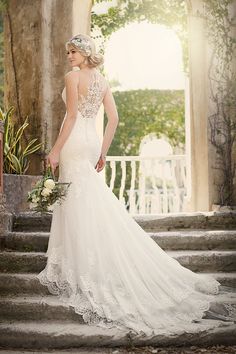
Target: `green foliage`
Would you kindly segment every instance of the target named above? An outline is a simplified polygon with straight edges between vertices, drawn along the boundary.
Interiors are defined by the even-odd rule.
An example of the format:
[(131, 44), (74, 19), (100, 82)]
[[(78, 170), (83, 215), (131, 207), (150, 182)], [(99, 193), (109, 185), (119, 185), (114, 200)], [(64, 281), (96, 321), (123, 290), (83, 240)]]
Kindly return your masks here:
[(200, 14), (206, 21), (206, 34), (211, 45), (213, 52), (211, 64), (209, 70), (209, 77), (211, 97), (210, 97), (215, 108), (213, 113), (209, 116), (210, 132), (210, 140), (216, 151), (217, 157), (214, 168), (221, 174), (220, 180), (216, 182), (219, 190), (219, 198), (215, 203), (231, 206), (235, 205), (234, 196), (236, 169), (235, 155), (236, 145), (236, 84), (235, 62), (236, 48), (235, 27), (236, 23), (235, 18), (231, 18), (229, 11), (230, 5), (236, 0), (225, 0), (220, 2), (212, 0), (204, 0), (205, 6), (205, 14)]
[[(184, 91), (180, 90), (163, 90), (148, 89), (144, 90), (120, 91), (113, 92), (114, 98), (116, 103), (119, 116), (119, 124), (113, 141), (109, 150), (109, 155), (139, 155), (139, 146), (143, 137), (151, 133), (155, 133), (157, 137), (165, 136), (172, 146), (180, 146), (184, 144), (185, 137), (184, 118)], [(107, 118), (105, 114), (105, 122)]]
[[(101, 35), (104, 37), (104, 41), (109, 38), (112, 33), (132, 22), (138, 22), (147, 21), (154, 24), (161, 24), (171, 28), (176, 32), (182, 44), (183, 52), (184, 70), (188, 72), (188, 56), (187, 33), (187, 8), (185, 0), (130, 0), (118, 0), (118, 5), (114, 7), (110, 7), (107, 13), (103, 14), (95, 14), (92, 10), (91, 23), (91, 27), (92, 31), (97, 28), (101, 31)], [(93, 3), (98, 3), (102, 1), (97, 0)], [(147, 44), (149, 44), (149, 40), (147, 38)]]
[[(151, 134), (157, 137), (165, 137), (172, 146), (183, 146), (185, 141), (184, 110), (184, 91), (180, 90), (135, 90), (133, 91), (117, 91), (113, 93), (119, 116), (119, 123), (113, 140), (109, 150), (109, 156), (139, 155), (139, 149), (142, 139), (147, 135)], [(122, 171), (120, 163), (117, 163), (116, 176), (114, 188), (114, 192), (118, 198)], [(130, 188), (131, 176), (131, 165), (127, 162), (127, 166), (124, 197), (127, 202), (127, 192)], [(107, 163), (106, 172), (106, 179), (109, 183), (111, 176), (111, 171)], [(138, 188), (138, 179), (135, 180), (135, 188)], [(105, 114), (105, 120), (104, 129), (107, 122), (107, 117)], [(138, 163), (136, 166), (136, 175), (138, 175)]]
[(31, 140), (26, 147), (23, 147), (22, 138), (23, 133), (27, 126), (29, 125), (27, 116), (23, 125), (18, 128), (15, 127), (15, 123), (12, 122), (12, 116), (14, 109), (12, 106), (5, 114), (0, 108), (0, 119), (4, 122), (4, 126), (3, 155), (3, 172), (10, 174), (25, 174), (29, 167), (30, 162), (28, 160), (28, 156), (37, 151), (41, 147), (42, 143), (36, 144), (35, 143), (38, 139), (36, 138)]
[(32, 190), (28, 192), (27, 200), (30, 204), (30, 208), (32, 211), (39, 212), (43, 214), (52, 212), (54, 205), (57, 201), (60, 205), (66, 196), (69, 188), (72, 182), (59, 182), (55, 180), (54, 172), (52, 170), (50, 164), (45, 170), (42, 178), (38, 181), (36, 183)]

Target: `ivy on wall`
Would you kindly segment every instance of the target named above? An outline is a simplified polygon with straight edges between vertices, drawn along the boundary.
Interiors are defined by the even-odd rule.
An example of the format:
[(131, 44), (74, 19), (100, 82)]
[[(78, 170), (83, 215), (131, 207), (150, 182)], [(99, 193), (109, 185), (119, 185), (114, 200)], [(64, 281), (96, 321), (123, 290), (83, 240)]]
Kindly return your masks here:
[[(105, 42), (110, 36), (114, 32), (128, 24), (134, 22), (141, 22), (145, 20), (153, 24), (161, 24), (173, 29), (178, 36), (182, 44), (183, 52), (184, 71), (188, 72), (188, 56), (187, 33), (187, 6), (185, 0), (117, 0), (117, 6), (111, 7), (109, 8), (107, 13), (103, 14), (97, 14), (92, 11), (91, 20), (91, 30), (98, 28)], [(151, 45), (149, 40), (147, 37), (147, 43), (142, 43), (143, 47), (143, 50), (148, 50), (148, 45)], [(94, 0), (93, 3), (99, 3), (104, 0)]]
[[(202, 0), (204, 9), (204, 13), (194, 14), (204, 18), (206, 25), (206, 36), (213, 50), (209, 71), (209, 78), (211, 93), (211, 99), (215, 107), (215, 112), (209, 117), (210, 131), (210, 141), (216, 150), (217, 158), (217, 164), (215, 167), (220, 173), (222, 177), (218, 184), (219, 192), (219, 199), (217, 202), (223, 205), (231, 205), (235, 204), (236, 192), (234, 196), (236, 169), (236, 78), (235, 70), (236, 44), (236, 18), (230, 16), (230, 8), (235, 5), (235, 0)], [(110, 7), (107, 13), (99, 15), (92, 13), (92, 29), (100, 28), (101, 36), (106, 40), (115, 31), (129, 23), (136, 21), (139, 22), (146, 20), (152, 23), (157, 23), (162, 24), (174, 29), (181, 40), (183, 51), (184, 69), (187, 74), (188, 70), (187, 20), (187, 3), (191, 8), (191, 1), (183, 0), (117, 0), (117, 6)], [(102, 2), (102, 0), (95, 0), (94, 3)]]
[(214, 112), (209, 116), (210, 132), (210, 140), (215, 149), (217, 156), (216, 163), (214, 167), (221, 175), (219, 179), (216, 183), (219, 190), (219, 200), (214, 201), (222, 205), (226, 205), (230, 206), (235, 205), (236, 193), (234, 195), (236, 170), (236, 72), (235, 68), (236, 46), (236, 17), (231, 17), (230, 12), (231, 6), (236, 6), (236, 0), (224, 0), (220, 2), (212, 0), (204, 0), (205, 6), (205, 13), (200, 15), (206, 20), (206, 34), (212, 49), (211, 63), (209, 70), (209, 78), (211, 94), (210, 98), (213, 104)]

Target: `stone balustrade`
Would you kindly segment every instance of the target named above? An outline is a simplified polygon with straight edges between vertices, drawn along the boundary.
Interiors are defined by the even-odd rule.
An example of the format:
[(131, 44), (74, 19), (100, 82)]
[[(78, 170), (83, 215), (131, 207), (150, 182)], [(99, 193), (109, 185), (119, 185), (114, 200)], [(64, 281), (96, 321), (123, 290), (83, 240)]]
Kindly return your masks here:
[[(186, 159), (186, 155), (169, 155), (167, 156), (107, 156), (106, 173), (106, 178), (110, 177), (110, 181), (106, 181), (110, 188), (116, 192), (118, 198), (124, 203), (131, 214), (148, 214), (161, 213), (180, 212), (186, 210), (187, 190)], [(117, 185), (119, 189), (117, 194)], [(108, 172), (110, 168), (110, 173)]]

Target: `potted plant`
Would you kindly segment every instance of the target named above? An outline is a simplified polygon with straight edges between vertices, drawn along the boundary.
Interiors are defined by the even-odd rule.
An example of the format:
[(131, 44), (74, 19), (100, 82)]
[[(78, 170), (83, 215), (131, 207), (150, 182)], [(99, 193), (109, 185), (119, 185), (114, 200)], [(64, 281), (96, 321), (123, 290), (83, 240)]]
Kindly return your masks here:
[(38, 150), (42, 145), (42, 143), (36, 143), (37, 138), (32, 139), (25, 147), (23, 144), (23, 133), (29, 124), (27, 116), (22, 126), (17, 127), (12, 118), (15, 107), (11, 107), (5, 112), (0, 108), (0, 118), (4, 124), (3, 151), (3, 189), (6, 199), (6, 206), (7, 210), (13, 213), (19, 213), (17, 212), (28, 210), (29, 208), (27, 201), (27, 193), (31, 190), (33, 186), (42, 176), (35, 176), (26, 174), (30, 164), (29, 156)]

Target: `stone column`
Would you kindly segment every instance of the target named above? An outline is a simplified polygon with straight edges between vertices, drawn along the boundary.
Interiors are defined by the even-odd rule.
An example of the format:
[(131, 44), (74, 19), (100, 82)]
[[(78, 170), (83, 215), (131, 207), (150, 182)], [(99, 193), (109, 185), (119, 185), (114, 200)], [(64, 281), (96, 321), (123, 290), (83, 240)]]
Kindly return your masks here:
[(15, 120), (21, 125), (28, 114), (30, 124), (26, 129), (25, 140), (28, 141), (34, 138), (43, 143), (42, 149), (34, 154), (27, 174), (38, 174), (42, 173), (44, 154), (49, 152), (57, 137), (65, 112), (65, 105), (61, 98), (61, 93), (64, 86), (64, 74), (71, 69), (67, 61), (65, 43), (71, 36), (79, 32), (88, 33), (90, 26), (90, 17), (92, 0), (75, 0), (71, 1), (57, 0), (36, 0), (32, 1), (24, 0), (9, 0), (4, 18), (5, 82), (5, 90), (4, 104), (6, 108), (12, 105), (16, 108)]
[(213, 182), (213, 165), (215, 158), (215, 154), (212, 146), (209, 140), (209, 127), (208, 118), (210, 106), (210, 98), (208, 76), (208, 45), (205, 33), (205, 20), (198, 13), (204, 13), (203, 3), (202, 0), (188, 0), (188, 19), (189, 41), (189, 90), (190, 94), (189, 99), (189, 114), (190, 120), (189, 124), (190, 132), (189, 141), (190, 141), (188, 154), (190, 155), (190, 165), (191, 191), (188, 206), (188, 211), (210, 211), (212, 206), (216, 192), (216, 187)]
[[(206, 31), (206, 20), (198, 15), (204, 14), (204, 6), (202, 0), (188, 0), (188, 16), (189, 38), (189, 52), (190, 76), (189, 80), (190, 84), (189, 88), (190, 92), (190, 141), (191, 171), (191, 197), (189, 201), (189, 210), (194, 211), (208, 211), (212, 210), (212, 205), (219, 202), (219, 187), (222, 178), (221, 171), (215, 168), (219, 166), (215, 147), (210, 143), (210, 135), (211, 131), (209, 121), (209, 117), (216, 112), (216, 107), (211, 98), (212, 94), (215, 90), (215, 83), (210, 80), (210, 69), (221, 69), (214, 57), (213, 49), (207, 38)], [(235, 2), (229, 9), (232, 15), (231, 17), (235, 16), (236, 4)]]
[(189, 117), (190, 121), (188, 122), (189, 132), (186, 132), (190, 135), (187, 140), (189, 143), (187, 147), (187, 153), (190, 157), (190, 168), (189, 168), (191, 183), (191, 190), (188, 208), (190, 211), (209, 210), (210, 206), (208, 151), (209, 146), (207, 132), (207, 108), (208, 100), (206, 86), (206, 54), (204, 30), (205, 26), (203, 19), (197, 16), (197, 12), (203, 10), (202, 1), (196, 0), (188, 1), (188, 19), (189, 41), (189, 70), (190, 74), (189, 79)]

